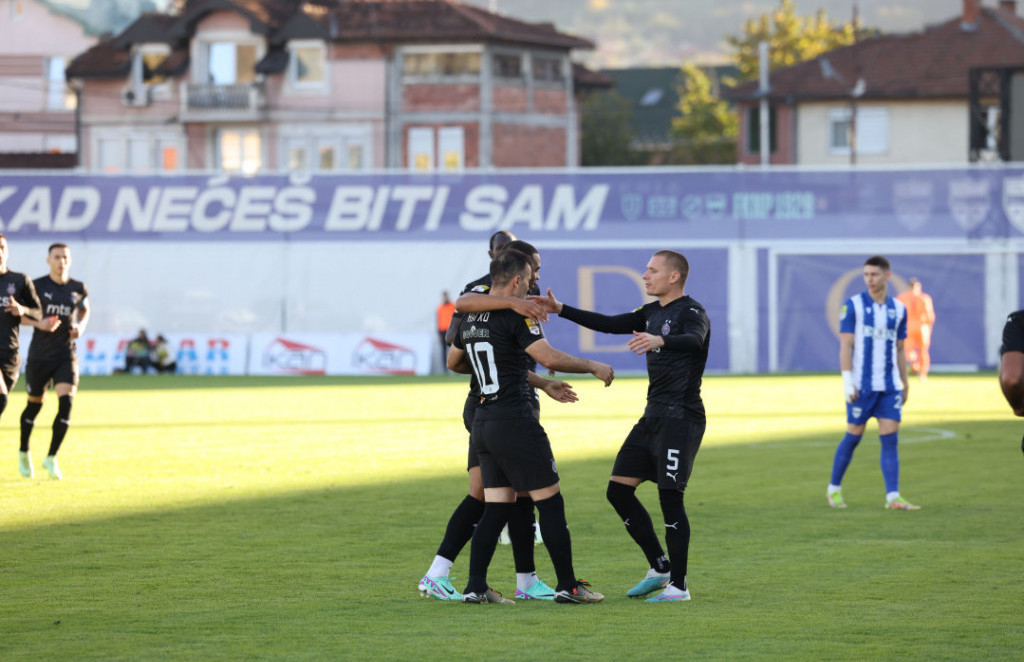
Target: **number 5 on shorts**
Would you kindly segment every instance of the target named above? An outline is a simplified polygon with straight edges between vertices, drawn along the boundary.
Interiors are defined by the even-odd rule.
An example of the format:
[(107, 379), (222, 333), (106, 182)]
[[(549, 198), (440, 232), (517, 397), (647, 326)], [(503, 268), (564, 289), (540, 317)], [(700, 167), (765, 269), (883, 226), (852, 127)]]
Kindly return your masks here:
[(667, 464), (666, 469), (670, 471), (675, 471), (678, 467), (678, 449), (668, 449), (666, 455), (667, 460)]

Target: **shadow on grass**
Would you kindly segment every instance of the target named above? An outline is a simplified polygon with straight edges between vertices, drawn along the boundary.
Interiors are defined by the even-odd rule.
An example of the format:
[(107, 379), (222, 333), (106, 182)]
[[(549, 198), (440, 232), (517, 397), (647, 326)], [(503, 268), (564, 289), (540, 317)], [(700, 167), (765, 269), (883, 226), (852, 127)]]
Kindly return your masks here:
[[(1002, 659), (1019, 655), (1021, 577), (1020, 465), (1005, 423), (977, 423), (953, 429), (957, 436), (903, 449), (905, 494), (925, 507), (915, 514), (884, 511), (876, 442), (869, 433), (855, 457), (844, 486), (850, 509), (829, 510), (823, 498), (833, 451), (818, 436), (794, 437), (791, 444), (708, 447), (699, 454), (686, 501), (692, 527), (690, 581), (696, 599), (688, 605), (645, 605), (623, 597), (647, 565), (603, 496), (612, 457), (560, 463), (578, 574), (609, 596), (604, 604), (585, 607), (538, 604), (478, 607), (420, 599), (414, 586), (431, 561), (448, 516), (466, 492), (463, 473), (408, 480), (383, 480), (380, 485), (322, 489), (109, 518), (3, 531), (0, 658), (14, 659), (438, 659), (521, 658), (533, 649), (574, 660), (585, 643), (588, 659), (620, 659), (639, 631), (666, 632), (686, 623), (687, 649), (697, 656), (772, 659), (867, 659), (898, 649), (908, 657)], [(499, 548), (490, 572), (491, 584), (509, 595), (515, 588), (509, 548)], [(638, 489), (656, 524), (661, 519), (652, 485)], [(540, 576), (555, 579), (543, 547), (535, 548)], [(457, 588), (465, 582), (469, 548), (456, 562)], [(970, 587), (950, 610), (949, 587)], [(643, 659), (649, 652), (629, 650), (630, 658)]]

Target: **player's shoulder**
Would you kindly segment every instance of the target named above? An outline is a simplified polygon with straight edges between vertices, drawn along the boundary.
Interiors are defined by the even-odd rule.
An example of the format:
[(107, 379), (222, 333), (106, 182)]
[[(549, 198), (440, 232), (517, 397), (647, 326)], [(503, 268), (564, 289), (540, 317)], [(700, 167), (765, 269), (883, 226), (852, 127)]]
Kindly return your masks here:
[(460, 294), (476, 293), (479, 294), (488, 294), (491, 288), (491, 278), (489, 274), (484, 276), (466, 284)]

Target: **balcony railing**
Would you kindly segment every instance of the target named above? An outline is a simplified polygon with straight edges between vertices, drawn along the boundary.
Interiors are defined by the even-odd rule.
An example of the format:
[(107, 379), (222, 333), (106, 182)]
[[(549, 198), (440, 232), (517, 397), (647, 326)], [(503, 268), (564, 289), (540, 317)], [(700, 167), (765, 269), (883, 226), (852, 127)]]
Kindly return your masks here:
[(186, 83), (185, 88), (184, 100), (185, 110), (192, 112), (217, 111), (257, 111), (263, 106), (263, 98), (261, 86), (254, 84), (233, 84), (229, 85)]

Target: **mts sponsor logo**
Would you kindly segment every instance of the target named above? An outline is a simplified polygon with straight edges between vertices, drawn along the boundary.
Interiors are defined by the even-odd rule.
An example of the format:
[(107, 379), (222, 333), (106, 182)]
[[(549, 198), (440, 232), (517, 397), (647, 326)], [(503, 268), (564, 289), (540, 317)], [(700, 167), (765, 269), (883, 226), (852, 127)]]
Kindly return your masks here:
[(400, 375), (415, 375), (416, 353), (409, 348), (368, 337), (356, 345), (352, 360), (353, 368), (360, 373), (366, 373)]
[(280, 374), (311, 375), (322, 375), (326, 373), (327, 356), (325, 351), (317, 347), (278, 337), (264, 349), (262, 363), (264, 368)]

